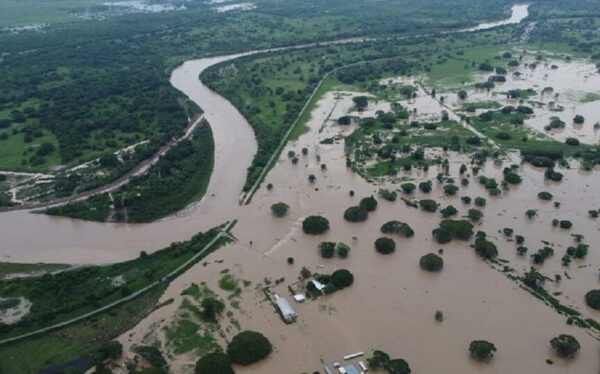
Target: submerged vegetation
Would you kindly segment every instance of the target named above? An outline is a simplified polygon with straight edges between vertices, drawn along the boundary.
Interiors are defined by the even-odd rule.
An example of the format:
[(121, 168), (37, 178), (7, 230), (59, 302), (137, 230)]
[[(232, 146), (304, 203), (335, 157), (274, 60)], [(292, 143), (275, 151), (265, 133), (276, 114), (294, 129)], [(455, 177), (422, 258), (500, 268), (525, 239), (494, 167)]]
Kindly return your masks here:
[[(567, 318), (567, 323), (598, 332), (600, 323), (563, 303), (561, 283), (593, 266), (594, 247), (583, 243), (583, 234), (590, 225), (579, 220), (581, 214), (594, 223), (599, 207), (587, 206), (575, 213), (559, 184), (571, 183), (572, 167), (591, 172), (600, 160), (600, 151), (575, 131), (592, 127), (595, 118), (583, 110), (574, 115), (555, 87), (506, 87), (536, 69), (563, 69), (562, 61), (587, 58), (591, 77), (600, 66), (597, 11), (590, 2), (556, 0), (533, 4), (528, 23), (473, 33), (435, 33), (498, 18), (513, 3), (499, 0), (478, 4), (464, 0), (449, 3), (433, 0), (401, 6), (389, 0), (369, 4), (356, 1), (322, 3), (311, 0), (286, 4), (257, 0), (253, 9), (219, 13), (208, 3), (184, 2), (183, 9), (158, 15), (109, 15), (93, 24), (81, 20), (57, 23), (41, 32), (0, 31), (0, 75), (7, 88), (0, 93), (0, 169), (48, 173), (39, 184), (0, 173), (0, 206), (73, 196), (117, 179), (174, 139), (203, 111), (168, 84), (168, 72), (188, 58), (360, 36), (370, 37), (359, 43), (322, 44), (246, 55), (211, 66), (201, 74), (202, 81), (229, 100), (251, 123), (259, 148), (247, 172), (244, 192), (261, 181), (291, 130), (292, 140), (303, 132), (318, 99), (335, 91), (335, 104), (319, 128), (319, 143), (287, 153), (308, 194), (350, 189), (350, 202), (333, 212), (299, 202), (267, 185), (271, 197), (289, 198), (298, 216), (311, 212), (336, 215), (351, 235), (334, 239), (329, 220), (321, 215), (303, 216), (303, 233), (324, 236), (280, 241), (291, 248), (297, 240), (311, 240), (308, 252), (319, 259), (293, 258), (285, 247), (275, 263), (302, 276), (295, 282), (265, 274), (256, 291), (286, 287), (299, 303), (348, 288), (356, 282), (351, 270), (336, 268), (351, 253), (367, 264), (362, 230), (395, 237), (378, 237), (373, 244), (379, 254), (392, 254), (398, 245), (426, 243), (422, 252), (411, 251), (412, 264), (428, 272), (440, 272), (456, 253), (453, 247), (474, 248), (467, 253), (496, 269)], [(62, 370), (61, 364), (81, 358), (82, 372), (96, 362), (96, 372), (108, 371), (98, 359), (118, 359), (123, 348), (109, 342), (151, 312), (174, 271), (191, 259), (220, 231), (218, 227), (189, 240), (123, 263), (75, 268), (53, 274), (66, 266), (16, 266), (5, 273), (10, 276), (22, 268), (27, 277), (0, 280), (0, 309), (8, 310), (28, 301), (31, 309), (13, 324), (0, 324), (2, 339), (64, 321), (152, 287), (147, 293), (72, 326), (5, 346), (0, 354), (1, 372)], [(181, 293), (184, 299), (176, 320), (164, 328), (165, 342), (145, 336), (143, 344), (131, 349), (150, 367), (138, 370), (137, 362), (126, 362), (130, 372), (166, 372), (178, 354), (194, 356), (196, 374), (233, 374), (235, 365), (253, 365), (274, 352), (271, 342), (259, 332), (244, 331), (227, 308), (242, 309), (239, 293), (250, 284), (222, 267), (217, 286), (225, 296), (207, 295), (194, 283)], [(189, 139), (177, 143), (153, 167), (115, 190), (45, 211), (49, 214), (97, 221), (148, 222), (170, 215), (203, 196), (211, 176), (215, 148), (210, 127), (204, 122)], [(339, 182), (332, 160), (320, 157), (338, 145), (347, 168), (378, 187), (368, 190)], [(392, 373), (411, 373), (408, 363), (377, 350), (367, 360), (371, 369)], [(502, 201), (530, 187), (532, 175), (543, 189), (515, 213)], [(561, 334), (549, 342), (559, 357), (573, 358), (582, 347), (573, 336)], [(467, 349), (474, 360), (489, 361), (498, 349), (491, 341), (473, 340)], [(362, 297), (363, 286), (334, 295), (318, 306), (319, 312), (344, 315), (336, 309), (336, 298)], [(259, 208), (277, 217), (287, 216), (290, 206), (274, 199)], [(600, 291), (593, 289), (583, 298), (590, 314), (600, 309)], [(370, 253), (382, 267), (404, 258)], [(419, 274), (423, 281), (440, 280), (457, 268), (448, 268), (443, 274)], [(541, 225), (553, 235), (540, 239), (533, 227)], [(597, 101), (593, 93), (577, 94), (579, 102)], [(524, 225), (503, 223), (484, 233), (497, 221), (511, 218)], [(313, 273), (313, 267), (333, 267), (331, 274)], [(383, 202), (370, 195), (357, 202), (353, 189), (365, 196), (376, 192)], [(574, 239), (576, 244), (555, 241), (556, 234)], [(217, 331), (222, 341), (230, 341), (224, 352), (216, 341)], [(528, 272), (510, 262), (533, 264)], [(556, 292), (545, 291), (544, 283), (553, 282)], [(228, 318), (232, 325), (220, 330), (219, 322)], [(25, 190), (14, 190), (15, 183), (30, 184)], [(535, 118), (545, 118), (537, 131), (533, 125)], [(434, 319), (441, 323), (445, 315), (438, 309)], [(332, 109), (349, 104), (341, 116)], [(292, 217), (277, 220), (278, 225), (287, 225)], [(200, 326), (216, 334), (202, 336)], [(211, 260), (210, 267), (230, 259)], [(239, 313), (249, 319), (251, 309)], [(11, 20), (0, 15), (0, 25)], [(448, 324), (453, 314), (448, 306)]]

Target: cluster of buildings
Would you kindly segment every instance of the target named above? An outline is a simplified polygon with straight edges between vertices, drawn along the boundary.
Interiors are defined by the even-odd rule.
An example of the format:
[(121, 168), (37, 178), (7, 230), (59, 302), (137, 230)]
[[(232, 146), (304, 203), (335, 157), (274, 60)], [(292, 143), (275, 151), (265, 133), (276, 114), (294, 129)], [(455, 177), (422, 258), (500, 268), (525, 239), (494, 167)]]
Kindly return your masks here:
[[(365, 374), (368, 370), (367, 364), (363, 361), (359, 361), (357, 365), (350, 363), (346, 365), (342, 365), (337, 361), (333, 361), (332, 365), (334, 369), (332, 369), (328, 366), (324, 367), (326, 374), (335, 374), (334, 371), (335, 370), (341, 374)], [(347, 361), (364, 355), (364, 352), (357, 352), (342, 357)]]

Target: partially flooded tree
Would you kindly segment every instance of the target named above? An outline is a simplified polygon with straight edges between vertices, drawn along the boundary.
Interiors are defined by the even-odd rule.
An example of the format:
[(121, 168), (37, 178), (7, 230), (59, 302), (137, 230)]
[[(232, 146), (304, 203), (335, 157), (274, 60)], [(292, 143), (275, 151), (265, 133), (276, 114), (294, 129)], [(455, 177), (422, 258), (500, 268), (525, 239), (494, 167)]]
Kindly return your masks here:
[(278, 217), (282, 217), (286, 215), (288, 211), (289, 207), (288, 205), (282, 202), (277, 202), (279, 203), (276, 203), (271, 206), (271, 210), (274, 215)]
[(329, 230), (329, 222), (326, 218), (319, 216), (308, 216), (303, 222), (303, 231), (307, 234), (313, 234), (311, 235), (321, 234)]
[(376, 251), (382, 254), (389, 254), (395, 251), (396, 245), (393, 239), (385, 237), (380, 237), (375, 241), (375, 245)]
[(433, 253), (429, 253), (421, 257), (419, 263), (421, 268), (426, 271), (435, 272), (440, 271), (443, 267), (443, 259), (439, 256)]
[(550, 342), (551, 346), (558, 356), (565, 358), (572, 358), (576, 355), (580, 348), (580, 344), (573, 336), (565, 334), (561, 334), (558, 336), (553, 338)]
[(488, 360), (492, 358), (494, 354), (497, 350), (494, 344), (488, 341), (484, 340), (475, 340), (470, 343), (469, 352), (472, 357), (477, 360)]

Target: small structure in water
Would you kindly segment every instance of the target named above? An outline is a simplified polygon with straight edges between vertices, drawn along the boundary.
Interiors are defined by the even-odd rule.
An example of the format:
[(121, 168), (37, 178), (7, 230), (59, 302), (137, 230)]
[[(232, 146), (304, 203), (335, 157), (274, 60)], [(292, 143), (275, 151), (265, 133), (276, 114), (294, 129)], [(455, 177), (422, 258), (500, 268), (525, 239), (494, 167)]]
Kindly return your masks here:
[(345, 372), (348, 374), (360, 374), (359, 371), (354, 365), (350, 364), (351, 365), (344, 366)]
[(311, 280), (311, 281), (318, 291), (323, 291), (323, 290), (325, 287), (325, 285), (315, 279)]
[(292, 322), (296, 320), (297, 316), (297, 314), (288, 301), (284, 298), (276, 294), (274, 296), (275, 302), (285, 322)]
[(364, 355), (364, 352), (360, 351), (362, 352), (357, 352), (353, 353), (343, 356), (344, 360), (349, 360)]

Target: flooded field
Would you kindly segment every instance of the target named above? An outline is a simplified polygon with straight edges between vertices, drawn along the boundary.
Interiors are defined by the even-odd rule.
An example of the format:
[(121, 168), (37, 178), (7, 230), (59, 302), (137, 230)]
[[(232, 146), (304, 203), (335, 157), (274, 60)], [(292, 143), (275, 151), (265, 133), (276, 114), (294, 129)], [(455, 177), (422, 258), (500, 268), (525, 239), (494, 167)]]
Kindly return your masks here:
[[(333, 119), (350, 109), (348, 95), (329, 93), (321, 99), (309, 123), (310, 131), (285, 149), (277, 165), (266, 179), (274, 189), (261, 188), (250, 205), (240, 209), (252, 212), (252, 219), (241, 219), (234, 230), (237, 242), (212, 255), (171, 284), (162, 300), (174, 298), (174, 302), (152, 314), (134, 329), (119, 338), (127, 346), (160, 340), (168, 350), (169, 342), (161, 330), (173, 323), (173, 316), (182, 301), (181, 292), (192, 283), (204, 283), (226, 301), (229, 293), (219, 289), (218, 281), (224, 271), (252, 283), (240, 293), (239, 309), (228, 307), (242, 328), (262, 331), (277, 348), (270, 358), (258, 365), (235, 369), (241, 373), (289, 372), (312, 372), (350, 352), (380, 349), (407, 360), (414, 372), (474, 372), (479, 365), (468, 358), (467, 347), (472, 339), (488, 339), (498, 346), (498, 354), (485, 370), (497, 373), (516, 372), (590, 372), (597, 367), (597, 341), (580, 328), (566, 325), (566, 318), (522, 289), (515, 283), (480, 259), (467, 242), (454, 241), (444, 245), (436, 243), (430, 234), (440, 220), (440, 213), (427, 213), (407, 206), (399, 199), (393, 203), (379, 198), (379, 206), (364, 223), (349, 223), (343, 219), (343, 211), (365, 196), (376, 195), (380, 186), (396, 189), (398, 184), (371, 185), (346, 167), (343, 140), (327, 146), (319, 144), (320, 140), (352, 130), (337, 125)], [(542, 170), (523, 165), (519, 171), (525, 181), (494, 198), (474, 180), (454, 197), (445, 197), (441, 184), (435, 183), (431, 194), (416, 193), (406, 197), (435, 199), (443, 206), (453, 204), (463, 216), (470, 207), (460, 201), (460, 196), (485, 197), (484, 218), (476, 230), (484, 230), (498, 247), (501, 257), (520, 273), (532, 266), (529, 256), (517, 256), (515, 244), (497, 231), (509, 226), (524, 237), (531, 254), (545, 241), (552, 242), (557, 253), (539, 269), (550, 278), (566, 270), (559, 264), (564, 248), (574, 242), (569, 233), (580, 233), (590, 240), (599, 234), (599, 221), (588, 218), (587, 210), (594, 206), (600, 207), (600, 197), (593, 193), (593, 186), (600, 182), (598, 174), (560, 169), (566, 176), (561, 184), (545, 182)], [(263, 287), (271, 282), (271, 291), (292, 299), (287, 287), (296, 282), (303, 265), (313, 272), (327, 273), (345, 267), (355, 274), (355, 282), (350, 288), (300, 304), (292, 304), (299, 316), (297, 323), (285, 325), (271, 304), (264, 301)], [(567, 270), (572, 277), (546, 287), (554, 292), (563, 291), (561, 299), (593, 318), (598, 314), (583, 305), (583, 294), (598, 284), (597, 268), (573, 263)], [(385, 256), (377, 253), (373, 246), (381, 225), (393, 218), (407, 223), (416, 230), (413, 238), (394, 238), (398, 246), (395, 253)], [(558, 359), (550, 351), (549, 340), (560, 333), (570, 333), (578, 338), (583, 347), (579, 355), (572, 363)], [(320, 241), (344, 241), (353, 249), (347, 259), (323, 259), (318, 254), (317, 247)], [(318, 213), (329, 219), (331, 228), (325, 235), (309, 236), (301, 231), (302, 218)], [(432, 275), (418, 268), (419, 257), (430, 252), (436, 253), (443, 247), (444, 269)], [(178, 372), (192, 372), (193, 352), (182, 356), (173, 355), (172, 366)], [(404, 172), (399, 178), (417, 180), (433, 179), (441, 169), (433, 167), (427, 171)], [(290, 204), (287, 217), (277, 218), (271, 214), (270, 205), (280, 201)], [(501, 179), (503, 166), (487, 163), (478, 174)], [(457, 177), (460, 164), (469, 160), (465, 155), (450, 154), (450, 175)], [(236, 333), (225, 318), (216, 340), (222, 343)], [(560, 209), (535, 197), (540, 190), (550, 191), (561, 204)], [(575, 224), (571, 231), (551, 227), (551, 220), (556, 217), (572, 220)], [(298, 154), (304, 146), (310, 150), (295, 166), (286, 155), (291, 150)], [(591, 252), (581, 264), (598, 263), (598, 253)], [(531, 220), (525, 217), (526, 209), (538, 209), (538, 218)], [(444, 322), (434, 321), (435, 310), (444, 311)], [(307, 182), (310, 174), (317, 176), (314, 183)], [(294, 257), (294, 266), (286, 263), (287, 257)], [(367, 109), (366, 114), (379, 107), (381, 103)], [(274, 280), (286, 279), (274, 287)], [(554, 361), (553, 366), (546, 363), (548, 357)]]
[[(495, 102), (502, 106), (510, 105), (515, 106), (524, 104), (532, 106), (534, 110), (534, 117), (525, 121), (526, 125), (557, 140), (564, 142), (568, 137), (574, 137), (583, 143), (596, 145), (600, 143), (600, 119), (600, 75), (596, 66), (591, 62), (581, 59), (573, 59), (544, 51), (526, 51), (510, 48), (515, 57), (524, 56), (518, 67), (510, 68), (505, 76), (506, 82), (495, 82), (495, 87), (490, 90), (473, 89), (472, 83), (484, 82), (496, 73), (476, 74), (463, 86), (449, 84), (449, 90), (454, 93), (463, 88), (468, 92), (467, 100), (461, 100), (454, 94), (448, 94), (446, 98), (451, 107), (456, 110), (469, 103)], [(512, 90), (530, 90), (534, 91), (526, 98), (511, 98), (506, 94)], [(545, 130), (555, 116), (565, 123), (565, 128)], [(576, 115), (582, 115), (585, 119), (584, 123), (578, 124), (573, 121)], [(491, 63), (501, 65), (507, 61), (495, 61)], [(544, 56), (538, 61), (535, 56)], [(482, 108), (479, 112), (486, 111)]]
[[(414, 373), (528, 372), (591, 373), (598, 369), (598, 332), (567, 324), (567, 318), (525, 290), (511, 276), (521, 276), (533, 266), (547, 278), (545, 288), (564, 305), (577, 309), (584, 318), (599, 319), (599, 312), (585, 306), (584, 293), (599, 286), (598, 264), (600, 255), (594, 246), (600, 231), (600, 220), (592, 218), (587, 211), (600, 209), (599, 170), (582, 171), (576, 162), (555, 169), (564, 175), (561, 183), (545, 180), (543, 170), (520, 162), (519, 154), (510, 152), (496, 161), (488, 160), (474, 176), (470, 155), (429, 148), (425, 157), (439, 156), (449, 161), (448, 177), (470, 181), (450, 197), (436, 177), (446, 171), (441, 164), (368, 181), (346, 165), (347, 152), (343, 138), (357, 129), (357, 123), (340, 127), (336, 119), (349, 114), (361, 119), (391, 109), (391, 102), (371, 100), (365, 111), (355, 112), (352, 98), (367, 92), (327, 92), (318, 102), (307, 125), (310, 131), (288, 144), (249, 205), (238, 204), (246, 172), (257, 146), (248, 121), (225, 99), (211, 91), (197, 79), (201, 70), (238, 55), (188, 61), (173, 72), (171, 83), (203, 107), (215, 140), (215, 170), (204, 198), (179, 214), (151, 224), (100, 224), (32, 214), (21, 211), (0, 214), (1, 260), (14, 262), (109, 263), (137, 257), (142, 250), (154, 250), (234, 218), (238, 221), (232, 232), (235, 242), (212, 254), (171, 282), (160, 301), (163, 305), (117, 339), (124, 345), (125, 357), (115, 372), (127, 373), (126, 365), (135, 344), (157, 345), (165, 354), (174, 373), (193, 373), (195, 360), (219, 345), (223, 347), (239, 330), (259, 330), (274, 344), (274, 352), (259, 364), (235, 368), (238, 373), (311, 373), (351, 352), (381, 350), (408, 361)], [(553, 94), (528, 98), (540, 102), (527, 125), (542, 132), (550, 113), (566, 121), (577, 113), (586, 116), (584, 127), (569, 126), (550, 135), (560, 140), (573, 135), (590, 144), (598, 143), (597, 133), (588, 131), (599, 118), (590, 94), (598, 91), (598, 74), (583, 62), (555, 60), (536, 65), (535, 69), (518, 68), (522, 75), (507, 74), (507, 81), (489, 93), (470, 90), (468, 102), (498, 101), (502, 105), (516, 103), (501, 93), (508, 90), (553, 87)], [(464, 217), (474, 205), (463, 202), (463, 196), (486, 198), (482, 219), (475, 223), (474, 231), (484, 231), (498, 249), (500, 261), (494, 265), (480, 259), (468, 241), (435, 242), (432, 233), (442, 219), (440, 213), (425, 212), (401, 200), (435, 199), (442, 208), (452, 204), (459, 212), (454, 218)], [(292, 305), (299, 317), (295, 323), (285, 325), (267, 296), (275, 293), (293, 301), (289, 288), (298, 282), (303, 266), (313, 273), (328, 274), (339, 269), (350, 269), (355, 279), (351, 287)], [(402, 101), (414, 121), (438, 121), (443, 110), (465, 130), (476, 131), (458, 117), (464, 103), (449, 94), (445, 104), (429, 95), (413, 78), (399, 78), (396, 82), (416, 85), (416, 98)], [(379, 228), (391, 219), (408, 223), (416, 231), (410, 239), (391, 234), (397, 245), (395, 253), (383, 255), (375, 251), (374, 241), (383, 235)], [(225, 302), (225, 311), (216, 324), (201, 322), (192, 314), (203, 292), (213, 294)], [(575, 360), (560, 360), (551, 350), (549, 340), (562, 333), (574, 335), (582, 345)], [(502, 180), (504, 168), (513, 165), (523, 180), (493, 196), (476, 180), (480, 176)], [(378, 205), (365, 222), (353, 223), (343, 220), (344, 211), (369, 195), (377, 198)], [(499, 348), (492, 362), (478, 364), (467, 355), (469, 342), (486, 338)], [(352, 248), (347, 258), (323, 259), (317, 249), (322, 241), (343, 242)], [(572, 234), (580, 234), (591, 249), (585, 259), (576, 259), (567, 267), (560, 262), (563, 255), (576, 242)], [(328, 218), (331, 227), (325, 234), (313, 236), (302, 233), (302, 220), (314, 214)], [(443, 270), (433, 274), (419, 268), (420, 257), (435, 252), (445, 260)], [(407, 194), (398, 189), (403, 182), (432, 181), (432, 191)], [(556, 252), (541, 265), (533, 264), (530, 255), (547, 245)], [(517, 5), (512, 18), (501, 24), (520, 22), (527, 14), (527, 5)], [(280, 201), (291, 207), (284, 217), (274, 217), (270, 207)], [(397, 201), (387, 201), (377, 196), (381, 188), (399, 192)], [(522, 234), (529, 251), (525, 256), (518, 254), (514, 237)], [(553, 219), (573, 221), (570, 230), (553, 226)], [(536, 196), (544, 190), (554, 195), (553, 201), (542, 201)], [(561, 113), (548, 110), (551, 101), (565, 108)], [(535, 218), (526, 218), (526, 210), (536, 210)], [(438, 310), (444, 314), (443, 322), (433, 318)], [(497, 23), (481, 25), (473, 30), (494, 27)], [(514, 236), (502, 234), (504, 229), (514, 229)], [(462, 164), (467, 165), (466, 173), (459, 172)], [(35, 235), (24, 227), (33, 227)]]

